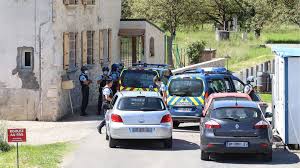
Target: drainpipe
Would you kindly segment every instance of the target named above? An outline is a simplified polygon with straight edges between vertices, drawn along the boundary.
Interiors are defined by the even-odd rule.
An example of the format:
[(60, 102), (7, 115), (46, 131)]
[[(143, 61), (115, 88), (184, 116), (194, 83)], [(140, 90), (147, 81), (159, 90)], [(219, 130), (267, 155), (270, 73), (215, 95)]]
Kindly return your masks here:
[(41, 35), (42, 28), (44, 25), (50, 22), (53, 14), (53, 0), (51, 0), (51, 16), (49, 16), (48, 20), (44, 22), (40, 23), (39, 28), (39, 81), (40, 85), (39, 90), (39, 101), (40, 107), (39, 105), (40, 109), (40, 121), (43, 117), (43, 105), (42, 88), (42, 59), (41, 61), (42, 57), (42, 39), (41, 41), (42, 37), (42, 33)]

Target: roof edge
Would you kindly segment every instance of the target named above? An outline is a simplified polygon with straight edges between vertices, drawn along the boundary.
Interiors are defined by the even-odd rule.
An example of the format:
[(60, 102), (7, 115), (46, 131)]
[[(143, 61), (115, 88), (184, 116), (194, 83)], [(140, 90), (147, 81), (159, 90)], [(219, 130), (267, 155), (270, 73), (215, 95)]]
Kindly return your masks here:
[(120, 19), (120, 21), (143, 21), (148, 23), (156, 28), (162, 32), (165, 33), (165, 31), (155, 24), (147, 19), (143, 18), (137, 18), (133, 19)]

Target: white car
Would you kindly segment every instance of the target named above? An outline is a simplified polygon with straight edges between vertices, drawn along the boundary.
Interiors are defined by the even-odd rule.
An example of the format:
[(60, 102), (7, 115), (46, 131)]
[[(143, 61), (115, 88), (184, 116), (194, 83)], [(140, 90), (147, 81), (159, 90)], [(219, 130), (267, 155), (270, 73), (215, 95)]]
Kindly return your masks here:
[(141, 139), (153, 139), (163, 140), (165, 148), (172, 148), (172, 132), (173, 126), (171, 114), (169, 112), (159, 93), (155, 92), (128, 91), (122, 91), (115, 95), (112, 101), (112, 109), (108, 110), (105, 117), (106, 119), (106, 139), (109, 140), (109, 147), (113, 148), (117, 146), (120, 140)]

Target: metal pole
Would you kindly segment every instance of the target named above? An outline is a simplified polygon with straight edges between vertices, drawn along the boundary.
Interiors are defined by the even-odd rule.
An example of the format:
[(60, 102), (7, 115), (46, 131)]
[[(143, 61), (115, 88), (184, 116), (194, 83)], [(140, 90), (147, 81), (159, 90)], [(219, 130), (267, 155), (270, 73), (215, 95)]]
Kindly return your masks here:
[(18, 145), (18, 141), (17, 143), (17, 168), (19, 168), (19, 154)]

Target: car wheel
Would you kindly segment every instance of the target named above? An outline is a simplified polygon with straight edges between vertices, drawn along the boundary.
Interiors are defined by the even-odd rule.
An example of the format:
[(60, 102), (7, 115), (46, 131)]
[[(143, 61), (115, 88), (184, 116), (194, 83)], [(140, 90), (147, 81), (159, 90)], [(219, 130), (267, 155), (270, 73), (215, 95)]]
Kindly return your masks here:
[(272, 160), (272, 152), (270, 152), (266, 154), (263, 154), (263, 161), (267, 162), (271, 162)]
[(109, 137), (107, 133), (107, 127), (106, 129), (106, 140), (109, 140)]
[(164, 142), (164, 147), (167, 149), (171, 149), (173, 145), (173, 141), (172, 136), (170, 139), (166, 139)]
[(117, 140), (113, 139), (114, 138), (109, 137), (109, 147), (112, 148), (116, 148), (117, 144)]
[(174, 121), (173, 123), (173, 127), (176, 129), (179, 127), (180, 123), (181, 122)]
[(201, 160), (208, 161), (210, 160), (210, 153), (206, 152), (202, 150), (201, 151)]

